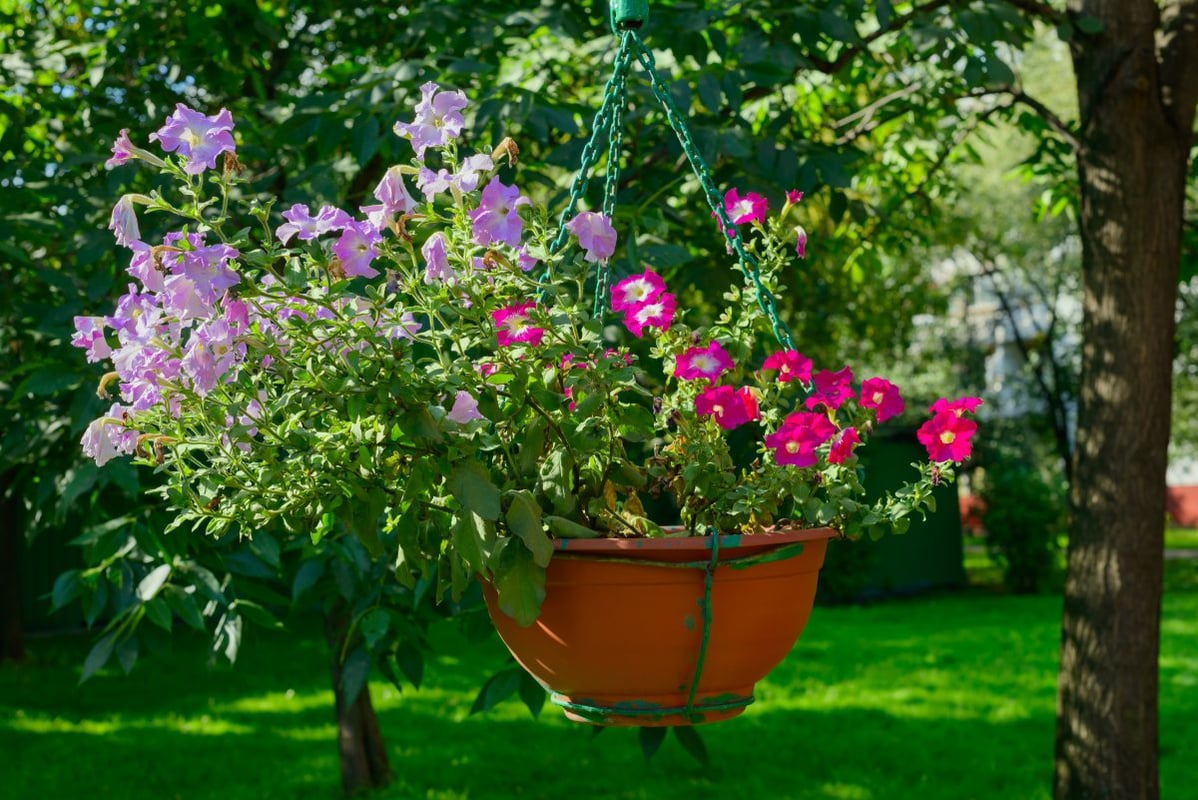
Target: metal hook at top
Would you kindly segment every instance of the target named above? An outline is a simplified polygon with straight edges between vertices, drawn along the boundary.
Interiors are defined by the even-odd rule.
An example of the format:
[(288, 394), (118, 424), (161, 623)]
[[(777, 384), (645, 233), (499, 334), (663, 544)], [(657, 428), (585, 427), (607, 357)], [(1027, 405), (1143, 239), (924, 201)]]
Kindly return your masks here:
[(610, 0), (610, 19), (613, 32), (618, 34), (623, 31), (642, 28), (649, 16), (649, 7), (648, 0)]

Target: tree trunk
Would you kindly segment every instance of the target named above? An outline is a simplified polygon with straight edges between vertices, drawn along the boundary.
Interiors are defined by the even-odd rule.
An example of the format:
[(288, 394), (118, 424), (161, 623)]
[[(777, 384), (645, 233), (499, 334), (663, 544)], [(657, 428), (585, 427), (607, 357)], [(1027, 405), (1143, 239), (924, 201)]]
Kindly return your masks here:
[(1186, 174), (1193, 119), (1192, 85), (1169, 73), (1171, 58), (1158, 50), (1160, 15), (1154, 0), (1071, 0), (1070, 9), (1100, 19), (1103, 31), (1075, 39), (1074, 54), (1080, 104), (1080, 229), (1083, 245), (1084, 343), (1062, 636), (1055, 758), (1055, 798), (1158, 798), (1158, 666), (1167, 448), (1169, 433), (1174, 327)]
[(326, 635), (330, 648), (330, 669), (335, 698), (340, 763), (343, 791), (348, 795), (363, 791), (385, 787), (390, 782), (392, 773), (377, 718), (371, 702), (368, 684), (364, 685), (355, 700), (347, 702), (341, 687), (343, 670), (340, 659), (350, 620), (344, 609), (336, 608), (326, 616)]
[(0, 507), (0, 660), (22, 660), (25, 655), (23, 638), (20, 561), (22, 534), (18, 502), (13, 500), (4, 502)]

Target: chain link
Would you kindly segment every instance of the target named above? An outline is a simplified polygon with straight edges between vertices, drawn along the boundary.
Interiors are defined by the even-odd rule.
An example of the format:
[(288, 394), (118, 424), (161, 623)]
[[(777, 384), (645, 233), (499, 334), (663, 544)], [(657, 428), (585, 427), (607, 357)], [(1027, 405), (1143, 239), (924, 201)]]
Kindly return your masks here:
[(632, 38), (636, 47), (638, 61), (649, 77), (654, 94), (665, 110), (668, 122), (678, 137), (690, 165), (699, 182), (709, 206), (722, 225), (730, 247), (737, 254), (739, 268), (753, 283), (759, 307), (769, 320), (776, 338), (785, 348), (795, 349), (793, 335), (789, 327), (779, 316), (776, 300), (771, 291), (762, 282), (757, 261), (745, 249), (740, 233), (726, 211), (723, 199), (716, 187), (706, 163), (694, 142), (684, 118), (657, 70), (653, 54), (636, 31), (629, 31), (624, 34)]
[[(616, 102), (609, 132), (608, 153), (602, 212), (608, 219), (614, 221), (618, 190), (622, 151), (623, 129), (623, 115), (626, 99), (624, 76), (620, 74), (616, 92)], [(610, 278), (611, 270), (608, 261), (602, 261), (597, 265), (593, 314), (597, 318), (602, 312)]]

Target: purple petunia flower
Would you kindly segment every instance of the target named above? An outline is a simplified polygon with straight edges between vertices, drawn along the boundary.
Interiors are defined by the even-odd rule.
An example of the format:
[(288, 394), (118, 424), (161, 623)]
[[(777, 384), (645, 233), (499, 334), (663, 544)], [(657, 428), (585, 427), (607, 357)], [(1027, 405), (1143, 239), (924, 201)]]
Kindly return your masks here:
[(327, 232), (344, 230), (353, 220), (348, 213), (336, 207), (327, 205), (323, 206), (315, 217), (310, 214), (309, 207), (304, 204), (294, 204), (290, 209), (282, 213), (283, 218), (288, 221), (277, 228), (276, 235), (283, 244), (288, 244), (294, 236), (303, 241), (310, 241)]
[(104, 317), (88, 316), (74, 316), (74, 323), (76, 334), (71, 341), (71, 345), (86, 349), (86, 360), (90, 363), (95, 363), (107, 358), (112, 354), (112, 350), (106, 339), (104, 331), (106, 321)]
[(577, 238), (580, 246), (584, 251), (584, 259), (591, 262), (605, 261), (611, 257), (614, 252), (617, 240), (617, 235), (608, 218), (602, 214), (594, 212), (581, 212), (566, 224), (566, 229)]
[(191, 378), (196, 392), (201, 396), (205, 396), (214, 389), (220, 379), (245, 357), (246, 345), (235, 340), (236, 332), (226, 319), (218, 318), (200, 323), (190, 338), (181, 364), (183, 372)]
[(137, 217), (133, 205), (131, 195), (126, 194), (122, 196), (113, 209), (108, 228), (114, 232), (116, 243), (122, 246), (131, 247), (136, 243), (140, 243), (140, 233)]
[(380, 204), (362, 207), (360, 210), (377, 231), (390, 226), (397, 214), (409, 214), (415, 209), (416, 203), (409, 193), (403, 180), (399, 167), (393, 166), (386, 173), (374, 190), (374, 196)]
[(430, 236), (421, 249), (422, 254), (426, 262), (424, 282), (430, 285), (436, 283), (456, 283), (457, 275), (449, 263), (444, 234), (439, 231)]
[(378, 254), (377, 246), (382, 240), (380, 233), (367, 222), (351, 222), (343, 231), (341, 236), (332, 248), (335, 255), (340, 259), (343, 271), (346, 277), (356, 277), (375, 278), (379, 273), (369, 265)]
[(119, 455), (133, 453), (139, 435), (139, 431), (125, 427), (129, 409), (117, 403), (112, 405), (108, 413), (89, 424), (81, 440), (84, 453), (95, 460), (98, 466), (103, 466), (106, 462)]
[(186, 159), (183, 170), (189, 174), (199, 174), (216, 166), (216, 158), (223, 152), (235, 153), (235, 144), (231, 133), (235, 124), (228, 109), (222, 109), (216, 116), (207, 116), (180, 103), (164, 125), (148, 138), (152, 141), (159, 141), (166, 152), (174, 152)]
[(472, 192), (477, 188), (482, 173), (493, 169), (494, 165), (490, 156), (485, 154), (475, 154), (464, 159), (457, 174), (453, 176), (453, 182), (461, 192)]
[(453, 406), (446, 416), (450, 420), (462, 425), (467, 424), (472, 421), (485, 418), (478, 410), (478, 401), (468, 392), (463, 390), (456, 393)]
[(514, 248), (519, 246), (523, 230), (523, 222), (518, 213), (518, 207), (530, 204), (530, 199), (521, 195), (517, 186), (505, 186), (496, 175), (482, 190), (479, 207), (469, 212), (472, 223), (473, 236), (476, 243), (484, 246), (499, 242)]
[(435, 196), (448, 190), (453, 181), (453, 175), (446, 169), (442, 168), (435, 172), (427, 167), (421, 167), (417, 175), (417, 188), (424, 194), (426, 201), (431, 201)]
[(109, 169), (114, 167), (123, 165), (131, 159), (136, 157), (134, 152), (135, 148), (128, 136), (128, 129), (122, 129), (112, 147), (112, 155), (105, 163), (105, 167)]
[(416, 116), (411, 123), (397, 122), (394, 127), (395, 134), (410, 140), (418, 158), (423, 159), (426, 148), (443, 146), (460, 134), (465, 122), (461, 112), (469, 102), (462, 91), (441, 91), (437, 84), (430, 81), (421, 87), (422, 98), (415, 108)]

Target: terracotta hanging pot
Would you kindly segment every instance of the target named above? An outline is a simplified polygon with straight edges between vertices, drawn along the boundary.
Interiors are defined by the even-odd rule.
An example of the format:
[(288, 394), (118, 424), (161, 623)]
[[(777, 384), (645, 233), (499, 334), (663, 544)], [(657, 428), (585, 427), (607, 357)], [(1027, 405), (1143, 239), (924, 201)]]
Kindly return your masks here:
[(553, 692), (553, 698), (571, 720), (611, 726), (669, 726), (713, 722), (734, 717), (753, 701), (753, 687), (789, 653), (809, 618), (828, 539), (837, 534), (830, 528), (719, 536), (717, 564), (712, 569), (713, 537), (559, 540), (547, 571), (546, 596), (539, 618), (526, 628), (499, 610), (493, 586), (483, 583), (490, 615), (503, 641), (523, 667)]

